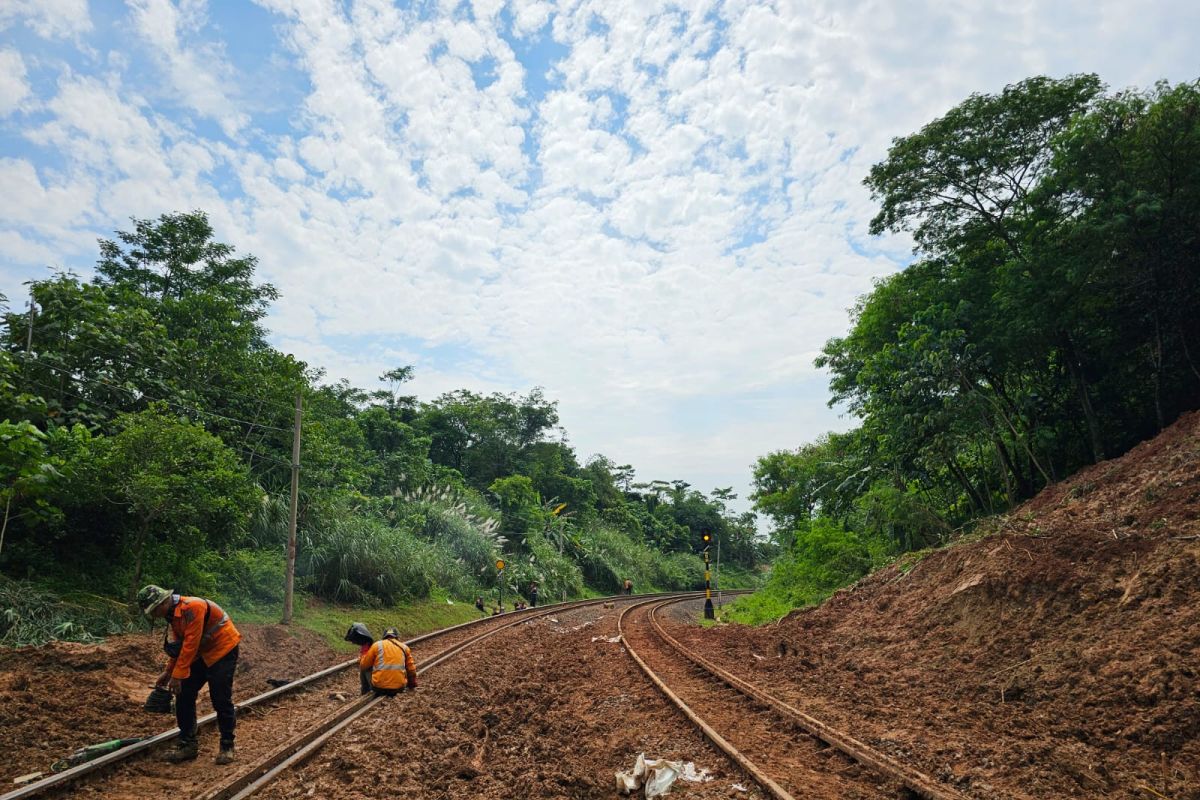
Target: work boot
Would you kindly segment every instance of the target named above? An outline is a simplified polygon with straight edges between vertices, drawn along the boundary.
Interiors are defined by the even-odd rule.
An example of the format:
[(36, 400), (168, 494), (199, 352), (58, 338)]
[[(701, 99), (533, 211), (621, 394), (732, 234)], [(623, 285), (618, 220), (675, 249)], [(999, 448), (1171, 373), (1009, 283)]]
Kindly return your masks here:
[(236, 761), (236, 755), (233, 743), (222, 743), (218, 753), (213, 762), (218, 765), (224, 765), (232, 763)]
[(198, 743), (195, 739), (187, 740), (182, 739), (177, 741), (175, 747), (166, 754), (165, 760), (172, 763), (179, 763), (196, 759), (198, 756)]

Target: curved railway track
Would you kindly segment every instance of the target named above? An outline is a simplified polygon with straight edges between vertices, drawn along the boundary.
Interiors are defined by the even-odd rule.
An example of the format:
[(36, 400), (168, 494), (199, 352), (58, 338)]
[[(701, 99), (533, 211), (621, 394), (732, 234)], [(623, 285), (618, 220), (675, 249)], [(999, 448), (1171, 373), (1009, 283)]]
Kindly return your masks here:
[[(178, 737), (178, 727), (164, 731), (142, 742), (1, 795), (0, 800), (22, 800), (35, 797), (139, 797), (153, 785), (154, 790), (210, 800), (248, 797), (292, 766), (302, 761), (335, 735), (386, 698), (358, 697), (357, 658), (341, 662), (288, 684), (237, 703), (239, 714), (239, 761), (236, 776), (211, 786), (211, 764), (206, 764), (203, 753), (200, 760), (169, 768), (143, 757)], [(625, 599), (620, 596), (555, 604), (472, 621), (409, 639), (420, 674), (496, 633), (547, 615)], [(213, 724), (216, 714), (210, 713), (197, 720), (201, 727)], [(280, 745), (280, 731), (293, 734)], [(664, 596), (695, 596), (694, 592)], [(125, 786), (108, 787), (109, 782)]]
[(965, 796), (851, 736), (826, 725), (749, 682), (725, 670), (682, 645), (664, 629), (657, 612), (683, 598), (645, 599), (624, 609), (618, 619), (618, 628), (627, 651), (661, 692), (699, 728), (704, 735), (755, 779), (765, 792), (778, 800), (801, 798), (924, 798), (928, 800), (966, 800)]

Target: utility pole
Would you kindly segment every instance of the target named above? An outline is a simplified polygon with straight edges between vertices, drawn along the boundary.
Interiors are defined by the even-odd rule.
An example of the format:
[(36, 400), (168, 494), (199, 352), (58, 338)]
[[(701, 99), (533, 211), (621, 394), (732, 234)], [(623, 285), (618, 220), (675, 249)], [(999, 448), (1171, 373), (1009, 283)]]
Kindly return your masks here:
[(295, 410), (291, 472), (290, 508), (284, 605), (283, 624), (290, 624), (293, 616), (293, 599), (295, 567), (297, 544), (298, 494), (299, 481), (302, 410), (302, 394), (297, 392), (295, 403)]
[(29, 304), (29, 314), (27, 335), (26, 352), (27, 354), (32, 352), (32, 340), (36, 307), (31, 293)]

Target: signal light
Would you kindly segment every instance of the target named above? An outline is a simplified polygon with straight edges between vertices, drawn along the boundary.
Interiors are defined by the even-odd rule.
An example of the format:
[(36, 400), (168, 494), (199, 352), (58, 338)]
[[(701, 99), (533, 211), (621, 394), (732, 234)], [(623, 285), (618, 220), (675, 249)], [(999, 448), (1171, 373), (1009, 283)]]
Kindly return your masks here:
[(701, 536), (703, 543), (707, 544), (711, 542), (712, 537), (709, 532), (704, 532)]

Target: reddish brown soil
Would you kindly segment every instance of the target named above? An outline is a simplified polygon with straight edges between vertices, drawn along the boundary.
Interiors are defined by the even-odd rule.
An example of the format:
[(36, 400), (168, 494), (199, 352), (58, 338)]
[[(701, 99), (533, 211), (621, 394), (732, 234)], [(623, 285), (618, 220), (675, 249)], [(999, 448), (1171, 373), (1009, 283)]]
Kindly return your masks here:
[[(267, 788), (262, 798), (320, 797), (335, 800), (378, 796), (382, 788), (390, 796), (413, 798), (478, 798), (490, 800), (615, 797), (614, 772), (631, 768), (638, 754), (690, 761), (713, 772), (714, 780), (701, 784), (676, 783), (669, 796), (700, 798), (762, 798), (750, 780), (738, 772), (651, 686), (619, 644), (597, 639), (616, 635), (616, 610), (591, 608), (556, 615), (557, 623), (541, 620), (501, 633), (423, 676), (421, 690), (389, 700), (325, 748), (298, 771)], [(738, 783), (750, 788), (746, 793), (733, 788)]]
[[(1194, 414), (1125, 456), (1086, 470), (1015, 511), (987, 534), (880, 572), (814, 608), (762, 629), (702, 629), (677, 621), (669, 625), (673, 635), (736, 672), (823, 720), (978, 798), (1200, 798), (1200, 604), (1200, 414)], [(710, 784), (677, 784), (671, 797), (762, 797), (756, 788), (659, 696), (618, 644), (603, 640), (615, 634), (616, 609), (565, 611), (557, 623), (537, 621), (506, 631), (423, 676), (421, 691), (390, 700), (264, 794), (271, 798), (318, 797), (339, 800), (362, 797), (578, 798), (613, 797), (613, 772), (630, 767), (637, 754), (693, 761), (716, 776)], [(160, 662), (156, 637), (118, 638), (98, 647), (64, 645), (0, 654), (0, 776), (40, 769), (82, 743), (169, 728), (168, 718), (144, 716), (139, 707)], [(293, 677), (337, 660), (316, 639), (292, 641), (282, 629), (248, 627), (238, 695), (261, 692), (266, 677)], [(267, 709), (264, 726), (282, 741), (296, 731), (273, 725)], [(128, 797), (148, 796), (135, 781)]]
[[(7, 783), (15, 776), (38, 771), (48, 772), (51, 764), (79, 747), (108, 739), (150, 735), (174, 727), (174, 715), (149, 714), (141, 708), (166, 659), (161, 652), (161, 627), (154, 632), (113, 637), (98, 646), (59, 642), (45, 646), (0, 651), (0, 783)], [(292, 679), (346, 658), (333, 653), (314, 633), (280, 627), (243, 624), (234, 697), (242, 699), (270, 689), (267, 678)], [(207, 691), (201, 691), (201, 714), (210, 711)]]
[(799, 611), (777, 624), (754, 630), (732, 625), (709, 631), (674, 625), (672, 633), (734, 671), (818, 717), (980, 798), (1025, 797), (1200, 798), (1200, 437), (1200, 413), (1194, 413), (1122, 457), (1096, 465), (1049, 489), (998, 523), (989, 535), (929, 554), (917, 563), (883, 569), (815, 609)]

